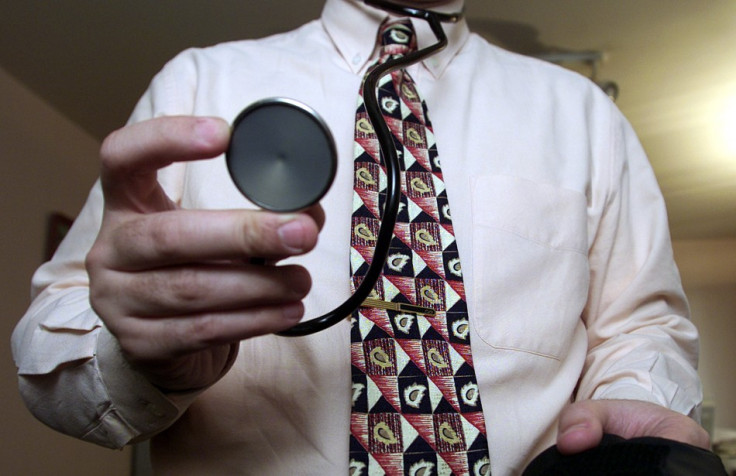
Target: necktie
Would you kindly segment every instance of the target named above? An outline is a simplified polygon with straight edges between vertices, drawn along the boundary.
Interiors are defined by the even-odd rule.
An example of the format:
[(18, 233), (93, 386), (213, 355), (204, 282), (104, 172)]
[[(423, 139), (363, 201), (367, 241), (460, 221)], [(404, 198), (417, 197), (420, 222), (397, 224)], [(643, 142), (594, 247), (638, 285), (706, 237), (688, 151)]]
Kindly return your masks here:
[[(401, 157), (402, 194), (400, 209), (388, 259), (381, 277), (370, 297), (370, 305), (361, 307), (352, 317), (351, 348), (353, 393), (350, 446), (350, 474), (490, 475), (490, 465), (484, 420), (470, 350), (468, 316), (460, 263), (435, 142), (425, 104), (418, 95), (414, 82), (403, 69), (385, 76), (378, 84), (379, 103)], [(351, 270), (353, 288), (358, 285), (370, 262), (385, 198), (385, 179), (376, 138), (360, 98), (356, 117), (354, 193), (351, 246)], [(403, 55), (417, 46), (410, 20), (383, 23), (379, 33), (381, 43), (380, 62), (392, 55)], [(397, 307), (395, 303), (405, 303), (427, 309), (418, 313), (409, 313)]]

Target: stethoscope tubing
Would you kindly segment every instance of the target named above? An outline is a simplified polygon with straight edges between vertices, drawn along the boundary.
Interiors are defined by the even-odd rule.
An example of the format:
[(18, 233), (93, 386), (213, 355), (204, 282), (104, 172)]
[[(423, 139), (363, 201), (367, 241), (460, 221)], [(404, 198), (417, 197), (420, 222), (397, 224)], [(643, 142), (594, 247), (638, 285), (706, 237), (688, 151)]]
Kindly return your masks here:
[(358, 309), (369, 295), (380, 277), (387, 258), (400, 206), (401, 196), (400, 162), (393, 138), (380, 110), (377, 95), (377, 86), (383, 76), (421, 61), (444, 49), (449, 43), (440, 22), (456, 22), (462, 17), (462, 13), (447, 14), (405, 7), (381, 0), (366, 0), (365, 3), (396, 13), (423, 19), (427, 21), (437, 39), (437, 43), (397, 58), (391, 58), (373, 68), (363, 81), (362, 92), (367, 114), (376, 134), (379, 146), (380, 155), (384, 164), (387, 178), (386, 197), (383, 214), (371, 262), (362, 281), (353, 294), (343, 303), (332, 311), (321, 316), (305, 321), (277, 334), (281, 336), (294, 337), (309, 335), (331, 327), (349, 316)]

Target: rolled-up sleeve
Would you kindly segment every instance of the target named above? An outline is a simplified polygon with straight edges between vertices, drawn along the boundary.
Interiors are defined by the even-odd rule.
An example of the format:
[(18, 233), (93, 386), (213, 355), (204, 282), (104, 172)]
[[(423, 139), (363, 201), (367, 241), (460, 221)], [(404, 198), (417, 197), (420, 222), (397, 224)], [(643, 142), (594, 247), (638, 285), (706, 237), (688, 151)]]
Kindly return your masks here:
[[(37, 270), (32, 281), (32, 304), (14, 330), (12, 338), (12, 352), (18, 371), (20, 392), (27, 406), (36, 417), (47, 425), (64, 433), (105, 446), (119, 448), (132, 441), (148, 437), (170, 426), (197, 396), (197, 392), (178, 395), (165, 395), (128, 366), (116, 342), (89, 304), (89, 282), (84, 263), (86, 255), (96, 238), (102, 218), (103, 202), (102, 190), (98, 181), (92, 189), (86, 203), (52, 259)], [(185, 53), (166, 66), (156, 77), (136, 107), (129, 122), (136, 122), (163, 115), (186, 114), (191, 111), (191, 100), (186, 92), (194, 82), (192, 64)], [(180, 192), (181, 169), (175, 165), (161, 172), (158, 178), (174, 201)]]
[(12, 349), (18, 371), (20, 393), (29, 409), (38, 419), (58, 431), (104, 446), (118, 448), (134, 440), (150, 436), (172, 424), (196, 396), (195, 394), (172, 397), (163, 394), (127, 365), (119, 350), (116, 342), (90, 307), (86, 273), (83, 266), (83, 256), (96, 235), (98, 210), (100, 205), (99, 189), (96, 185), (90, 198), (54, 259), (40, 268), (33, 277), (34, 289), (38, 293), (31, 306), (12, 334)]
[(688, 415), (696, 416), (702, 399), (702, 391), (696, 371), (698, 354), (698, 333), (689, 319), (689, 311), (673, 256), (664, 201), (654, 175), (643, 150), (629, 124), (614, 109), (611, 133), (613, 154), (600, 214), (595, 215), (589, 255), (591, 274), (588, 303), (583, 316), (588, 333), (589, 349), (577, 395), (579, 399), (610, 399), (621, 398), (651, 401)]

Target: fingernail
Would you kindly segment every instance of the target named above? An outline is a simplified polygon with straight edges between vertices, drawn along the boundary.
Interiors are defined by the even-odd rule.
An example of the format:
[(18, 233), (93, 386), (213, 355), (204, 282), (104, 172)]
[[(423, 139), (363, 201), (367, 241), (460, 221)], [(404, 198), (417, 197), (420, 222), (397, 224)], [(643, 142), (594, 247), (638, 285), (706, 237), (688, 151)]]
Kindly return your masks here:
[(209, 118), (204, 117), (196, 118), (195, 128), (194, 130), (197, 135), (200, 136), (208, 137), (216, 133), (218, 130), (216, 123)]
[(304, 226), (299, 220), (295, 220), (293, 216), (289, 218), (285, 218), (288, 220), (278, 228), (277, 233), (282, 244), (293, 252), (303, 252), (305, 244), (304, 235)]
[(580, 422), (567, 427), (564, 431), (560, 436), (564, 437), (579, 432), (585, 432), (591, 427), (587, 422)]
[(283, 314), (285, 319), (290, 320), (298, 320), (303, 316), (304, 312), (304, 306), (300, 303), (293, 303), (283, 307)]
[(196, 122), (194, 131), (196, 135), (196, 137), (206, 145), (217, 144), (222, 141), (223, 135), (227, 133), (226, 130), (222, 126), (221, 122), (213, 118), (201, 117)]

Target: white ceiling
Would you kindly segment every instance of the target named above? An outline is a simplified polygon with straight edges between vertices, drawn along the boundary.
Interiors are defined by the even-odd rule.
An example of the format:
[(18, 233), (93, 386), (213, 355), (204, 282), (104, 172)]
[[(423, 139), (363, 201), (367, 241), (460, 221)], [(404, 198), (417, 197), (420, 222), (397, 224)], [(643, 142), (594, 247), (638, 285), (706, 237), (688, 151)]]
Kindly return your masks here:
[[(620, 87), (619, 105), (637, 130), (658, 176), (669, 207), (672, 232), (675, 238), (736, 238), (736, 0), (466, 0), (470, 26), (493, 42), (526, 54), (559, 51), (599, 50), (605, 55), (598, 69), (598, 79), (613, 79)], [(86, 0), (0, 0), (0, 66), (99, 139), (124, 123), (134, 103), (163, 63), (185, 47), (203, 46), (226, 40), (257, 37), (291, 28), (319, 15), (323, 0), (136, 0), (114, 1)], [(721, 120), (731, 110), (730, 127)]]

